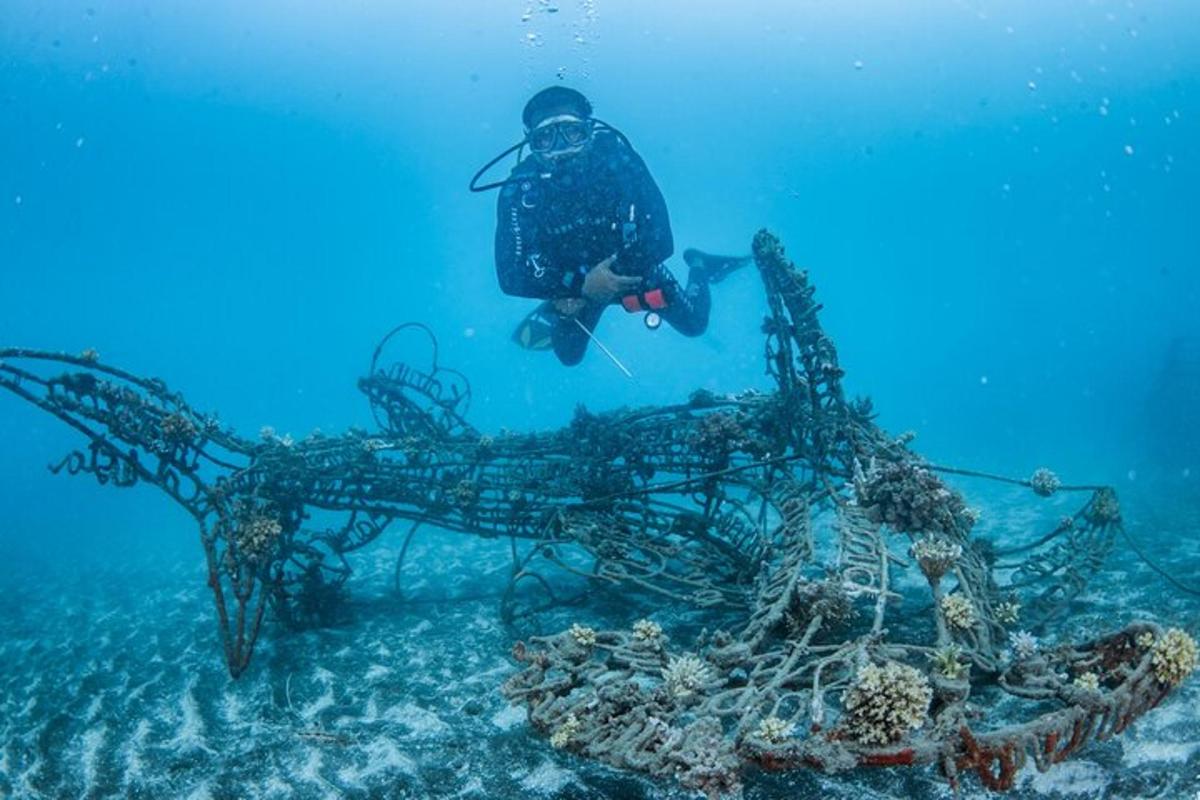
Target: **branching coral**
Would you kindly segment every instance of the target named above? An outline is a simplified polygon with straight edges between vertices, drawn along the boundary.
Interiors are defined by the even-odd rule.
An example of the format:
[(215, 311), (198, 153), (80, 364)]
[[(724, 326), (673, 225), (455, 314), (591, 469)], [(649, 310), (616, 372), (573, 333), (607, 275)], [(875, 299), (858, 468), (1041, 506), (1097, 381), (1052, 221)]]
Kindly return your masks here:
[(197, 434), (197, 428), (191, 420), (179, 413), (172, 413), (163, 417), (160, 424), (160, 429), (163, 440), (172, 444), (191, 442)]
[(868, 744), (888, 744), (896, 741), (908, 732), (919, 728), (924, 724), (932, 695), (932, 689), (924, 675), (912, 667), (893, 661), (882, 665), (868, 664), (859, 669), (852, 685), (843, 696), (842, 703), (845, 715), (840, 726), (851, 739)]
[(800, 581), (794, 586), (792, 598), (785, 616), (785, 624), (792, 635), (801, 635), (813, 618), (821, 617), (824, 623), (831, 626), (845, 623), (855, 618), (857, 612), (847, 588), (842, 582), (833, 580)]
[(1115, 492), (1107, 487), (1098, 490), (1088, 510), (1089, 517), (1095, 524), (1108, 524), (1119, 520), (1121, 515), (1120, 504)]
[(362, 440), (361, 444), (362, 450), (366, 453), (373, 453), (377, 451), (384, 450), (390, 447), (390, 443), (383, 439), (374, 437), (370, 437)]
[(914, 543), (912, 550), (912, 554), (923, 572), (932, 581), (936, 581), (952, 569), (962, 555), (962, 547), (958, 544), (941, 537), (928, 535)]
[(872, 521), (886, 524), (898, 531), (912, 533), (954, 531), (961, 525), (969, 527), (969, 516), (962, 498), (928, 469), (910, 460), (877, 465), (856, 481), (856, 491), (859, 503)]
[(960, 630), (969, 630), (976, 624), (977, 616), (975, 607), (968, 597), (961, 594), (952, 594), (943, 597), (940, 604), (941, 610), (946, 621), (951, 627)]
[(970, 666), (962, 661), (964, 650), (958, 645), (952, 643), (936, 650), (931, 654), (930, 659), (937, 673), (948, 680), (958, 680), (965, 676)]
[(569, 633), (576, 643), (584, 647), (591, 647), (595, 645), (597, 640), (597, 636), (596, 632), (593, 628), (574, 623), (569, 630)]
[(792, 735), (794, 728), (793, 724), (774, 716), (770, 716), (761, 720), (754, 734), (758, 738), (773, 744), (781, 743)]
[(1032, 475), (1029, 480), (1030, 485), (1036, 494), (1045, 497), (1051, 496), (1061, 488), (1061, 481), (1054, 472), (1046, 468), (1038, 468)]
[(650, 643), (656, 643), (661, 640), (663, 632), (661, 626), (651, 620), (645, 619), (640, 619), (634, 623), (632, 627), (634, 639), (640, 641)]
[(478, 500), (479, 494), (479, 487), (477, 483), (467, 479), (463, 479), (456, 484), (453, 491), (453, 498), (455, 503), (460, 506), (471, 506)]
[(554, 730), (551, 735), (549, 740), (552, 747), (559, 749), (567, 747), (578, 733), (581, 726), (581, 721), (573, 714), (569, 714), (561, 725)]
[(1174, 687), (1182, 683), (1197, 667), (1198, 653), (1196, 640), (1179, 628), (1171, 628), (1158, 640), (1153, 645), (1151, 653), (1152, 662), (1156, 675), (1161, 683)]
[(667, 666), (663, 668), (662, 675), (666, 687), (669, 694), (677, 698), (684, 698), (689, 696), (699, 689), (709, 680), (711, 673), (709, 666), (692, 654), (686, 654), (679, 657), (671, 658)]
[(236, 530), (236, 539), (238, 550), (246, 559), (253, 561), (261, 559), (269, 550), (273, 544), (283, 531), (283, 526), (277, 518), (264, 513), (254, 512), (240, 520)]
[(735, 415), (725, 412), (716, 412), (705, 415), (689, 440), (689, 444), (699, 452), (719, 463), (727, 459), (730, 453), (747, 445), (747, 434)]
[(1006, 625), (1010, 625), (1016, 623), (1020, 617), (1021, 606), (1018, 602), (1009, 600), (998, 604), (994, 610), (994, 615), (997, 622)]
[(1013, 652), (1016, 658), (1020, 660), (1028, 659), (1034, 656), (1038, 651), (1040, 645), (1037, 637), (1025, 630), (1021, 630), (1010, 635), (1010, 639)]

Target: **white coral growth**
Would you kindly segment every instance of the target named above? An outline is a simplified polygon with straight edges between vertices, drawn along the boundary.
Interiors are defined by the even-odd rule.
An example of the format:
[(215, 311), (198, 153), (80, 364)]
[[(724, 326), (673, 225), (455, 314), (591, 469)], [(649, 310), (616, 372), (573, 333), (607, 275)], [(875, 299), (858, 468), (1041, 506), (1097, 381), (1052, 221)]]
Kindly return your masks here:
[(1013, 624), (1019, 620), (1021, 605), (1015, 601), (1007, 601), (997, 605), (995, 609), (995, 616), (997, 621), (1006, 625)]
[(597, 637), (596, 631), (592, 628), (575, 623), (570, 627), (569, 632), (570, 636), (580, 645), (584, 647), (590, 647), (596, 645)]
[(792, 736), (794, 725), (775, 716), (770, 716), (762, 719), (755, 733), (756, 737), (773, 744), (777, 744)]
[(566, 747), (578, 733), (581, 724), (575, 714), (569, 714), (558, 728), (555, 729), (550, 738), (550, 743), (553, 748), (560, 749)]
[(675, 697), (685, 697), (690, 695), (698, 689), (708, 680), (710, 671), (707, 665), (695, 656), (688, 654), (675, 658), (671, 658), (667, 666), (663, 669), (662, 674), (669, 694)]
[(865, 744), (888, 744), (901, 738), (906, 732), (919, 728), (924, 723), (932, 695), (932, 690), (925, 676), (914, 668), (895, 662), (889, 662), (882, 666), (868, 664), (859, 670), (852, 685), (843, 696), (842, 703), (846, 715), (842, 724), (850, 737)]
[(1039, 646), (1039, 642), (1036, 636), (1025, 630), (1021, 630), (1010, 635), (1013, 651), (1018, 660), (1025, 660), (1030, 658), (1037, 653)]
[(1093, 672), (1088, 671), (1079, 675), (1074, 679), (1073, 684), (1078, 688), (1088, 691), (1099, 691), (1100, 685), (1098, 676)]
[(940, 603), (942, 612), (948, 624), (959, 630), (969, 630), (975, 625), (976, 619), (975, 607), (965, 595), (959, 594), (952, 594), (942, 598)]
[(653, 642), (659, 640), (662, 635), (662, 629), (660, 625), (648, 619), (639, 619), (633, 625), (633, 635), (636, 640), (646, 642)]
[(939, 579), (945, 574), (952, 569), (962, 555), (962, 547), (958, 544), (941, 537), (926, 536), (915, 543), (912, 548), (912, 554), (925, 574), (932, 580)]
[(1029, 479), (1029, 483), (1036, 494), (1044, 497), (1048, 497), (1054, 494), (1061, 486), (1061, 482), (1057, 475), (1052, 471), (1044, 467), (1036, 470)]
[(1181, 629), (1171, 628), (1153, 645), (1151, 653), (1152, 664), (1159, 682), (1171, 686), (1178, 686), (1197, 668), (1198, 650), (1196, 641)]

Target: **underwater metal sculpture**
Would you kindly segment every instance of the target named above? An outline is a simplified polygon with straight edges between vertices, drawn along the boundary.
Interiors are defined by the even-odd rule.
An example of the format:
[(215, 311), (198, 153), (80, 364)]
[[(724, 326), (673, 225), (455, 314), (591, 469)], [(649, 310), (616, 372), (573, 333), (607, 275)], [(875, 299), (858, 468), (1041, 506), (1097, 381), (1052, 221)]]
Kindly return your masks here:
[[(766, 290), (765, 357), (777, 391), (721, 396), (699, 391), (680, 405), (591, 414), (580, 408), (570, 426), (550, 433), (482, 435), (465, 420), (471, 392), (463, 376), (438, 366), (435, 340), (429, 368), (383, 358), (392, 335), (426, 329), (403, 325), (381, 342), (361, 383), (380, 429), (292, 441), (265, 429), (258, 442), (238, 436), (161, 384), (103, 364), (90, 351), (78, 356), (17, 349), (0, 350), (0, 386), (66, 422), (89, 441), (52, 468), (122, 486), (153, 483), (198, 521), (228, 669), (235, 678), (248, 667), (268, 604), (285, 624), (311, 623), (351, 573), (345, 555), (372, 542), (396, 521), (460, 532), (511, 538), (514, 566), (502, 613), (516, 615), (527, 581), (559, 601), (538, 566), (549, 564), (584, 577), (590, 585), (646, 591), (676, 607), (700, 609), (719, 628), (681, 652), (657, 623), (641, 619), (629, 630), (597, 631), (581, 625), (513, 648), (522, 668), (503, 688), (553, 744), (621, 768), (672, 778), (713, 795), (736, 792), (747, 767), (840, 769), (936, 764), (952, 783), (971, 771), (990, 789), (1008, 789), (1028, 758), (1042, 770), (1124, 727), (1159, 702), (1196, 667), (1195, 642), (1184, 633), (1141, 621), (1094, 641), (1048, 648), (1014, 626), (1048, 626), (1100, 568), (1122, 524), (1115, 492), (1105, 487), (1064, 487), (1045, 469), (1023, 483), (1041, 495), (1074, 490), (1088, 495), (1084, 506), (1042, 536), (997, 547), (970, 535), (976, 516), (933, 466), (873, 423), (870, 402), (844, 398), (836, 350), (818, 323), (814, 290), (772, 235), (762, 230), (754, 239), (754, 257)], [(1027, 702), (1031, 719), (989, 727), (976, 706)], [(308, 527), (331, 512), (342, 516), (329, 528)], [(921, 574), (924, 591), (900, 578)]]

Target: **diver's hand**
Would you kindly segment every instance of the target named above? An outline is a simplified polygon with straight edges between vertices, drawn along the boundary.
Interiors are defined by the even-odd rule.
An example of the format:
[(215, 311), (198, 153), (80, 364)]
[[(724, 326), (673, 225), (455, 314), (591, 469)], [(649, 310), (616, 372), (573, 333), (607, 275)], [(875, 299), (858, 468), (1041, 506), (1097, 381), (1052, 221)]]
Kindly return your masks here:
[(554, 301), (553, 305), (555, 309), (561, 316), (569, 318), (574, 317), (585, 307), (587, 301), (582, 298), (562, 298)]
[(582, 296), (590, 302), (597, 304), (606, 304), (611, 302), (620, 295), (635, 290), (642, 282), (641, 277), (617, 275), (611, 268), (617, 257), (615, 253), (598, 264), (586, 274), (581, 290)]

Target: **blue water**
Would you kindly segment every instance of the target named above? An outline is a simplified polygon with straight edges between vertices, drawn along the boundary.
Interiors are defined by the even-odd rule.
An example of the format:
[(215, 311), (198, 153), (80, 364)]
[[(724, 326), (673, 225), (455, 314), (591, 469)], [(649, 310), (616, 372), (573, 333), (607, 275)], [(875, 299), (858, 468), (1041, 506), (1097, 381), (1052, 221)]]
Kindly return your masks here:
[[(468, 375), (475, 393), (469, 419), (481, 430), (555, 428), (581, 403), (594, 410), (677, 401), (700, 387), (722, 392), (769, 386), (762, 360), (762, 289), (749, 269), (717, 287), (709, 333), (695, 340), (610, 312), (597, 333), (635, 375), (628, 380), (594, 348), (576, 369), (513, 347), (508, 334), (532, 303), (500, 294), (491, 261), (496, 199), (465, 191), (473, 169), (521, 136), (520, 109), (531, 93), (556, 81), (581, 89), (638, 147), (667, 198), (677, 246), (743, 253), (759, 227), (775, 230), (815, 283), (852, 392), (872, 395), (884, 428), (917, 432), (916, 447), (933, 460), (1022, 477), (1046, 464), (1071, 481), (1114, 484), (1128, 501), (1128, 527), (1173, 570), (1196, 575), (1200, 535), (1200, 263), (1200, 18), (1185, 0), (1156, 2), (694, 3), (577, 2), (96, 2), (5, 0), (0, 11), (0, 345), (100, 353), (106, 362), (160, 378), (247, 435), (266, 425), (297, 436), (372, 423), (356, 385), (377, 338), (400, 321), (425, 321), (439, 336), (442, 362)], [(0, 794), (58, 796), (235, 796), (421, 796), (436, 785), (449, 796), (669, 796), (673, 792), (570, 760), (512, 720), (494, 689), (512, 667), (492, 600), (440, 611), (392, 604), (387, 589), (398, 543), (388, 539), (361, 556), (351, 587), (367, 609), (347, 628), (269, 639), (247, 677), (233, 684), (223, 674), (192, 521), (154, 490), (115, 491), (43, 469), (78, 443), (69, 430), (12, 397), (0, 398), (0, 623), (5, 636), (0, 705), (10, 716), (0, 748)], [(1133, 772), (1186, 776), (1173, 793), (1200, 787), (1200, 739), (1193, 688), (1123, 744), (1087, 756), (1069, 779), (1023, 792), (1152, 797), (1121, 781)], [(409, 574), (435, 596), (444, 587), (503, 584), (503, 547), (429, 539)], [(1196, 630), (1197, 606), (1118, 553), (1112, 561), (1141, 592), (1107, 606)], [(289, 674), (295, 714), (368, 720), (357, 751), (331, 753), (295, 737), (274, 713)], [(885, 797), (896, 788), (881, 778), (840, 777), (794, 790)], [(981, 489), (977, 499), (1003, 519), (1007, 496)], [(375, 691), (348, 687), (375, 664)], [(428, 765), (449, 748), (459, 759), (439, 773)], [(455, 626), (474, 637), (464, 662)]]

